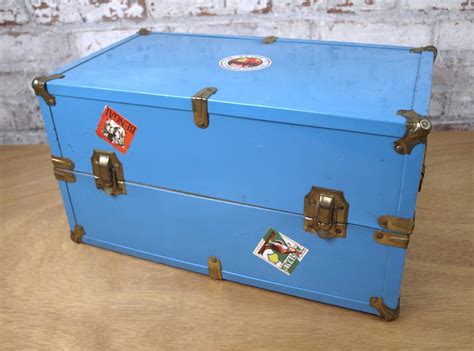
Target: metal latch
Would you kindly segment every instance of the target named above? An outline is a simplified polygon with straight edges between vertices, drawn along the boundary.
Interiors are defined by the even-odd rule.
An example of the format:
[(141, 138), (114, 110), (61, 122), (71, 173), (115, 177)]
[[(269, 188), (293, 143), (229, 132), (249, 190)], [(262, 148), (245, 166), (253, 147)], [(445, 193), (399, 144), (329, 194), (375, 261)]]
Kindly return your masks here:
[(312, 187), (311, 191), (305, 196), (304, 205), (304, 227), (305, 231), (311, 232), (316, 234), (320, 237), (325, 239), (339, 237), (344, 238), (346, 235), (346, 230), (349, 205), (344, 197), (343, 192), (336, 190), (316, 187)]
[(217, 88), (211, 87), (206, 87), (195, 94), (192, 98), (193, 115), (195, 123), (198, 127), (203, 129), (207, 128), (209, 124), (208, 107), (208, 98), (217, 91)]
[(114, 152), (110, 152), (98, 150), (94, 150), (93, 156), (91, 157), (93, 172), (97, 188), (102, 190), (110, 195), (126, 194), (126, 190), (123, 173), (123, 168), (121, 163)]

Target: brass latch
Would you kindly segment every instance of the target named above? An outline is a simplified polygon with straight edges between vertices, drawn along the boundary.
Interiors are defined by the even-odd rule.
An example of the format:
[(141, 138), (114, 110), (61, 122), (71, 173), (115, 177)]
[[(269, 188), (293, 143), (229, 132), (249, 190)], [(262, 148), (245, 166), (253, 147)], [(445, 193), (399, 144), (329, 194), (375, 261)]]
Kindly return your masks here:
[(56, 179), (61, 181), (70, 182), (75, 182), (76, 180), (75, 174), (72, 172), (76, 166), (73, 161), (69, 159), (52, 155), (51, 158), (53, 165), (54, 174)]
[(207, 128), (209, 124), (208, 107), (208, 98), (217, 91), (217, 88), (212, 87), (208, 87), (201, 90), (192, 97), (192, 103), (194, 120), (196, 125), (200, 128)]
[(430, 121), (427, 117), (419, 115), (418, 113), (413, 110), (400, 110), (396, 113), (406, 118), (406, 131), (404, 136), (400, 139), (394, 142), (396, 152), (400, 154), (410, 154), (414, 146), (420, 143), (426, 144), (428, 135), (432, 129), (432, 125)]
[(126, 190), (123, 173), (123, 168), (121, 163), (114, 152), (110, 152), (98, 150), (94, 150), (93, 156), (91, 157), (93, 172), (97, 188), (102, 190), (110, 195), (126, 194)]
[(316, 187), (312, 187), (311, 191), (305, 196), (304, 205), (304, 230), (317, 234), (320, 237), (325, 239), (339, 237), (344, 238), (346, 235), (346, 230), (349, 206), (341, 191)]

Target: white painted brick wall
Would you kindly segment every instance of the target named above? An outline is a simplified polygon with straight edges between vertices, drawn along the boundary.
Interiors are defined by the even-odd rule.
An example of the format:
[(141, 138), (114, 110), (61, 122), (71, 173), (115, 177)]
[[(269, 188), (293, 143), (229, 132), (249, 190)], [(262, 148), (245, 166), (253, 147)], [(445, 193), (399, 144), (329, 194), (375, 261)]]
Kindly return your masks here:
[(46, 141), (37, 103), (30, 87), (32, 77), (45, 73), (132, 34), (143, 26), (158, 31), (254, 35), (274, 35), (291, 38), (304, 38), (418, 46), (433, 44), (441, 50), (434, 69), (432, 104), (430, 114), (436, 129), (474, 129), (474, 114), (473, 110), (474, 92), (474, 0), (0, 0), (0, 143), (37, 143)]

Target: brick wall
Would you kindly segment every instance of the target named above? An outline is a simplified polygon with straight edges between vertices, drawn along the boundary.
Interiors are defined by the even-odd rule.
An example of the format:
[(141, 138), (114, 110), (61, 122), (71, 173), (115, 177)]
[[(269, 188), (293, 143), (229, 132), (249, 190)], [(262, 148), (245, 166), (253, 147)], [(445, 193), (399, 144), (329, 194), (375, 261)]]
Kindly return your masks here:
[(474, 57), (474, 0), (243, 0), (24, 0), (0, 0), (0, 143), (37, 143), (46, 141), (43, 126), (30, 84), (32, 77), (49, 71), (136, 32), (142, 26), (158, 31), (258, 35), (276, 35), (282, 37), (394, 44), (413, 46), (436, 45), (440, 51), (434, 70), (433, 95), (430, 114), (437, 129), (474, 129), (473, 95)]

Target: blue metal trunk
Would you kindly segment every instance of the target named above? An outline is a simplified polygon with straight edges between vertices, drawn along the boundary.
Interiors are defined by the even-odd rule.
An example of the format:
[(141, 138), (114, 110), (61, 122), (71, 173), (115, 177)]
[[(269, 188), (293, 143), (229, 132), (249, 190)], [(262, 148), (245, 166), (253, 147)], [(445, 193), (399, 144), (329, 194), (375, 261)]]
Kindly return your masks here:
[[(425, 116), (428, 112), (434, 52), (401, 47), (279, 39), (267, 45), (261, 38), (151, 33), (147, 35), (135, 35), (59, 70), (65, 76), (42, 85), (34, 81), (37, 93), (54, 95), (55, 103), (39, 99), (54, 158), (73, 160), (73, 168), (55, 163), (55, 174), (59, 181), (71, 229), (85, 243), (206, 274), (210, 255), (219, 259), (224, 279), (376, 314), (389, 320), (396, 318), (406, 247), (411, 233), (427, 135), (431, 127)], [(193, 96), (205, 87), (217, 87), (216, 93), (193, 104)], [(126, 194), (111, 194), (114, 190), (97, 188), (111, 182), (126, 188)], [(314, 198), (308, 195), (313, 187), (323, 189)], [(347, 205), (338, 204), (338, 192), (342, 193)], [(203, 128), (198, 119), (207, 117), (209, 125)], [(114, 167), (118, 162), (123, 169), (123, 178)], [(94, 150), (102, 153), (91, 160)]]

